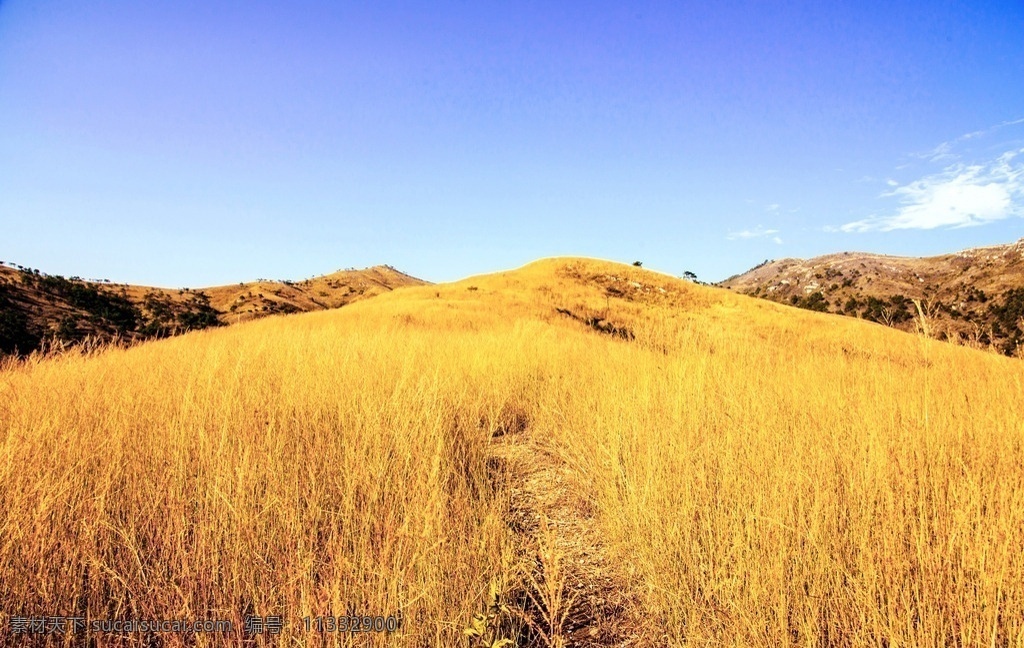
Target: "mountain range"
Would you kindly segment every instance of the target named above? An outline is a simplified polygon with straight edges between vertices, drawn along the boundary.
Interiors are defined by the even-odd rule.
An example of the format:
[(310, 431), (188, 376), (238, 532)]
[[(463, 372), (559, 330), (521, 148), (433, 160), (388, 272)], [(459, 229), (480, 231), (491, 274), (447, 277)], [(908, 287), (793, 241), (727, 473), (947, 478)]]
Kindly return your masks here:
[[(933, 338), (1019, 356), (1024, 344), (1024, 238), (1012, 244), (975, 248), (927, 258), (902, 257), (849, 251), (806, 259), (787, 258), (767, 261), (715, 285), (735, 292), (806, 309), (860, 318), (905, 331), (926, 333)], [(345, 270), (300, 281), (265, 280), (199, 289), (168, 289), (61, 277), (18, 265), (0, 264), (0, 354), (24, 354), (41, 349), (117, 339), (128, 341), (165, 337), (186, 331), (238, 323), (270, 315), (333, 309), (401, 287), (428, 284), (387, 265)]]

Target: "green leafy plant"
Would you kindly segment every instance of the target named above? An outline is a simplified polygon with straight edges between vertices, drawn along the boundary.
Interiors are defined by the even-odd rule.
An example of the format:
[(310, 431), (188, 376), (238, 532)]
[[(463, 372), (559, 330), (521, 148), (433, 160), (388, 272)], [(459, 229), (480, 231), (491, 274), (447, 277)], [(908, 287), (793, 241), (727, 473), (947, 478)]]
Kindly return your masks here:
[(470, 623), (464, 630), (464, 634), (467, 636), (470, 648), (507, 648), (515, 644), (510, 638), (501, 637), (501, 628), (502, 618), (510, 615), (510, 610), (501, 600), (499, 589), (493, 582), (490, 587), (488, 602), (483, 612), (476, 613)]

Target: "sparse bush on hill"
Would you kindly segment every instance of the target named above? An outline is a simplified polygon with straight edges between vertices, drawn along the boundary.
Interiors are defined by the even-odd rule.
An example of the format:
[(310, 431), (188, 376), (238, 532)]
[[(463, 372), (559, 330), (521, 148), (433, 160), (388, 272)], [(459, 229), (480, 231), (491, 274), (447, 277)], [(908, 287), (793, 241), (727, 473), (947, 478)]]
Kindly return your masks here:
[(17, 353), (22, 354), (28, 353), (37, 348), (41, 340), (39, 333), (33, 330), (25, 314), (15, 307), (10, 298), (6, 285), (0, 285), (0, 355), (13, 354)]
[(58, 275), (45, 275), (36, 280), (36, 286), (45, 293), (62, 298), (73, 307), (86, 311), (98, 325), (110, 327), (111, 332), (123, 335), (135, 332), (141, 320), (141, 314), (135, 305), (126, 297), (84, 282), (72, 281)]
[(184, 330), (198, 330), (223, 325), (219, 318), (220, 313), (209, 305), (209, 297), (204, 293), (200, 293), (192, 298), (186, 305), (184, 310), (177, 315), (178, 323)]
[(912, 320), (911, 302), (901, 295), (896, 295), (889, 299), (880, 299), (873, 296), (867, 296), (861, 315), (864, 319), (891, 326)]
[(828, 303), (821, 291), (816, 291), (802, 298), (798, 298), (795, 303), (798, 307), (819, 312), (829, 312)]
[(81, 338), (77, 326), (76, 318), (69, 316), (65, 316), (59, 323), (56, 333), (58, 339), (64, 342), (76, 342)]
[[(210, 306), (209, 297), (205, 292), (192, 293), (185, 302), (176, 302), (162, 293), (152, 291), (146, 294), (143, 302), (148, 318), (147, 323), (139, 330), (145, 337), (164, 337), (177, 333), (193, 330), (199, 330), (223, 324), (219, 318), (220, 312)], [(238, 305), (232, 305), (233, 312)]]
[(1015, 288), (1004, 293), (1000, 304), (989, 304), (988, 309), (995, 319), (993, 326), (994, 333), (1004, 338), (1001, 350), (1008, 355), (1013, 355), (1019, 346), (1024, 343), (1024, 288)]

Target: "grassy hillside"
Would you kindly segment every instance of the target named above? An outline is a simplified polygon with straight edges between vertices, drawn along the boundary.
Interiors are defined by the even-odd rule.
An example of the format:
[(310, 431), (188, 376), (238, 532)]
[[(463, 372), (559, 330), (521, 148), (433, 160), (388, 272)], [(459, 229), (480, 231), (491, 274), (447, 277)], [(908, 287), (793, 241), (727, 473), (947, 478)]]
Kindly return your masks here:
[[(10, 617), (59, 614), (106, 618), (231, 619), (234, 633), (159, 637), (167, 645), (241, 645), (246, 615), (282, 615), (288, 624), (282, 635), (248, 636), (255, 645), (466, 646), (465, 628), (495, 590), (510, 607), (484, 625), (485, 633), (528, 645), (934, 646), (1020, 645), (1024, 629), (1024, 368), (1018, 361), (917, 337), (859, 320), (801, 310), (617, 264), (553, 258), (513, 271), (443, 285), (402, 288), (336, 311), (270, 318), (96, 354), (7, 364), (0, 377), (0, 644), (12, 643)], [(370, 615), (402, 614), (398, 632), (355, 635), (306, 633), (299, 619), (354, 609)], [(144, 641), (137, 636), (103, 636), (108, 644)]]
[(346, 270), (297, 282), (260, 280), (253, 282), (195, 290), (189, 288), (167, 289), (85, 280), (45, 274), (30, 268), (0, 265), (0, 355), (25, 355), (43, 348), (122, 340), (137, 340), (171, 336), (188, 331), (235, 323), (280, 313), (294, 313), (335, 308), (406, 285), (423, 285), (422, 281), (387, 266), (377, 266), (361, 270)]
[(992, 350), (1011, 356), (1024, 354), (1024, 243), (1024, 239), (1012, 244), (969, 249), (957, 253), (925, 258), (914, 258), (847, 252), (808, 259), (786, 259), (770, 261), (719, 284), (743, 293), (809, 309), (858, 317), (908, 331), (917, 331), (917, 301), (930, 322), (933, 336), (964, 345)]

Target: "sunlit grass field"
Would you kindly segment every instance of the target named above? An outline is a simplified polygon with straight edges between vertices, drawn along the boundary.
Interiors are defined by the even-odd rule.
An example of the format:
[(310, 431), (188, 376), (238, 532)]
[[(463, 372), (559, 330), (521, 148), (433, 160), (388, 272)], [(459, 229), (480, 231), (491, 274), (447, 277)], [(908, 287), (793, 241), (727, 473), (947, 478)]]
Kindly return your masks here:
[[(667, 646), (1024, 646), (1024, 363), (856, 321), (793, 309), (613, 263), (563, 259), (451, 284), (400, 289), (335, 311), (279, 317), (96, 354), (7, 364), (0, 381), (0, 645), (31, 641), (11, 634), (11, 617), (64, 615), (97, 618), (231, 619), (234, 634), (161, 635), (164, 645), (242, 645), (245, 616), (282, 616), (284, 633), (250, 637), (259, 645), (466, 646), (465, 628), (494, 585), (509, 595), (525, 586), (528, 567), (507, 518), (515, 477), (489, 459), (495, 433), (532, 434), (585, 478), (571, 484), (594, 507), (596, 523), (642, 606), (636, 613), (658, 630), (646, 641)], [(350, 611), (402, 618), (398, 632), (355, 635), (306, 633), (301, 619)], [(101, 645), (145, 641), (130, 635), (100, 638)]]

